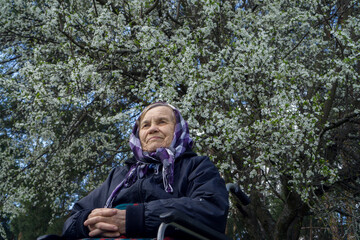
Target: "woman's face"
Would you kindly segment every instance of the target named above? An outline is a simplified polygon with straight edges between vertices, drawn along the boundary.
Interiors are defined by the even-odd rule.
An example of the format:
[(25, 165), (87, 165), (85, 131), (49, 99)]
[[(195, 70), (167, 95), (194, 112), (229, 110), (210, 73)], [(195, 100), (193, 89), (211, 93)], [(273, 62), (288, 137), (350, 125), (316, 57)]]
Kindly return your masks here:
[(140, 122), (139, 129), (139, 135), (141, 144), (143, 151), (154, 152), (157, 148), (162, 147), (170, 147), (174, 135), (175, 123), (175, 117), (173, 111), (170, 107), (163, 106), (159, 106), (151, 109), (147, 111), (143, 117)]

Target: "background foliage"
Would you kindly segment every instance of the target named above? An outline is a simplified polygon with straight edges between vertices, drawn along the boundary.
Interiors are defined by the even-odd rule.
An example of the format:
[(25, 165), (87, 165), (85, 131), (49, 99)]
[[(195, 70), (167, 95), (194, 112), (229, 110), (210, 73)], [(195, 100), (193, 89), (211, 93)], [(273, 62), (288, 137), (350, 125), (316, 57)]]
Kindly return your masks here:
[[(227, 182), (238, 182), (253, 199), (249, 207), (240, 206), (232, 199), (233, 207), (229, 218), (228, 235), (248, 239), (346, 239), (354, 239), (360, 236), (359, 201), (360, 141), (360, 4), (354, 0), (274, 0), (224, 1), (202, 0), (136, 0), (128, 1), (98, 0), (89, 1), (71, 0), (2, 0), (0, 4), (0, 159), (0, 210), (2, 238), (31, 239), (40, 234), (61, 231), (61, 225), (73, 203), (97, 186), (107, 175), (108, 171), (129, 156), (128, 137), (135, 118), (142, 107), (155, 100), (165, 100), (177, 106), (189, 123), (198, 153), (209, 155), (219, 168)], [(41, 227), (36, 233), (28, 226), (36, 222)]]

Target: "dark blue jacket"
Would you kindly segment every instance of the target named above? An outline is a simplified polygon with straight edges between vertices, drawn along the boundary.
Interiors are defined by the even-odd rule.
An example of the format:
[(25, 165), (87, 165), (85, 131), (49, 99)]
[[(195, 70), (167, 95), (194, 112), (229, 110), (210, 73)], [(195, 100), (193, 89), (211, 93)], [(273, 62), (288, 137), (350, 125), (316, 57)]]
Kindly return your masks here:
[[(126, 237), (152, 237), (156, 236), (157, 229), (160, 224), (159, 215), (174, 209), (179, 210), (220, 232), (224, 232), (225, 228), (229, 204), (228, 201), (228, 193), (226, 189), (224, 180), (221, 178), (217, 169), (210, 161), (208, 157), (198, 156), (193, 152), (187, 152), (175, 160), (174, 174), (173, 193), (167, 193), (164, 189), (161, 171), (158, 173), (148, 170), (146, 174), (143, 178), (137, 180), (132, 186), (122, 189), (114, 201), (113, 206), (125, 203), (138, 203), (138, 204), (126, 206)], [(125, 166), (113, 169), (104, 183), (74, 205), (71, 216), (66, 221), (63, 228), (63, 236), (70, 238), (79, 238), (88, 237), (89, 230), (83, 224), (92, 210), (96, 208), (102, 208), (115, 187), (120, 183), (128, 171), (131, 165), (135, 163), (135, 159), (130, 159)]]

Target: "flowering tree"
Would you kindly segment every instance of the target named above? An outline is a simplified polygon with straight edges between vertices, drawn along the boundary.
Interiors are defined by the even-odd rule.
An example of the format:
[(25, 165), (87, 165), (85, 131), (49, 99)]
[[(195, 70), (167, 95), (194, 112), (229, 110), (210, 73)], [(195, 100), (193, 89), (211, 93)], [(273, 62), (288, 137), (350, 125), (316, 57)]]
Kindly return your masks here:
[[(306, 233), (300, 229), (312, 220), (334, 238), (353, 237), (359, 236), (360, 108), (360, 16), (360, 4), (354, 0), (305, 1), (266, 0), (242, 1), (151, 0), (115, 1), (105, 0), (83, 1), (35, 1), (4, 0), (1, 4), (0, 33), (1, 92), (0, 175), (1, 202), (0, 209), (4, 217), (21, 215), (29, 204), (51, 206), (54, 216), (65, 215), (73, 202), (97, 186), (106, 176), (110, 168), (119, 164), (129, 156), (128, 138), (133, 122), (141, 107), (155, 100), (165, 100), (177, 106), (188, 120), (198, 153), (209, 155), (217, 165), (227, 181), (239, 183), (252, 199), (252, 203), (246, 208), (236, 204), (235, 198), (230, 222), (240, 223), (233, 235), (258, 239), (297, 239)], [(319, 237), (323, 232), (313, 230)]]

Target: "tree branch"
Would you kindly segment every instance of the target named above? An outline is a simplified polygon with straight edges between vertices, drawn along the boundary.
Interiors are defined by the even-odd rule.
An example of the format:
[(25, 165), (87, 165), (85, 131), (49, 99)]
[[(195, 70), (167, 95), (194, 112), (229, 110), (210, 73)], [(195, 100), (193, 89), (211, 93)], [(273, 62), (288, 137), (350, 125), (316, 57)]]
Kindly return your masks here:
[(353, 113), (349, 115), (348, 115), (336, 122), (331, 124), (330, 126), (326, 127), (320, 132), (319, 136), (320, 140), (324, 134), (328, 131), (332, 129), (336, 128), (346, 123), (359, 116), (360, 116), (360, 113)]
[[(85, 50), (89, 49), (106, 53), (107, 51), (107, 50), (102, 48), (98, 48), (92, 47), (82, 43), (75, 41), (73, 37), (69, 34), (64, 31), (61, 31), (61, 33), (65, 35), (70, 41), (81, 49)], [(141, 51), (140, 49), (135, 50), (123, 49), (119, 49), (114, 52), (118, 54), (133, 53), (137, 53)]]
[(267, 178), (263, 170), (261, 169), (262, 174), (264, 177), (266, 181), (269, 185), (275, 195), (285, 204), (286, 202), (279, 194), (275, 189)]
[(331, 109), (332, 106), (335, 99), (337, 89), (338, 85), (338, 83), (339, 82), (335, 81), (332, 86), (330, 91), (330, 95), (328, 99), (325, 101), (323, 111), (323, 116), (319, 122), (320, 126), (326, 123), (328, 119)]
[(23, 55), (19, 55), (17, 56), (16, 56), (10, 59), (5, 60), (1, 62), (0, 63), (0, 64), (4, 64), (15, 60), (21, 57)]
[(95, 0), (93, 0), (94, 7), (95, 11), (96, 17), (98, 17), (98, 13)]
[(160, 1), (158, 0), (156, 0), (154, 4), (148, 9), (145, 11), (144, 16), (148, 15), (150, 13), (156, 8)]

